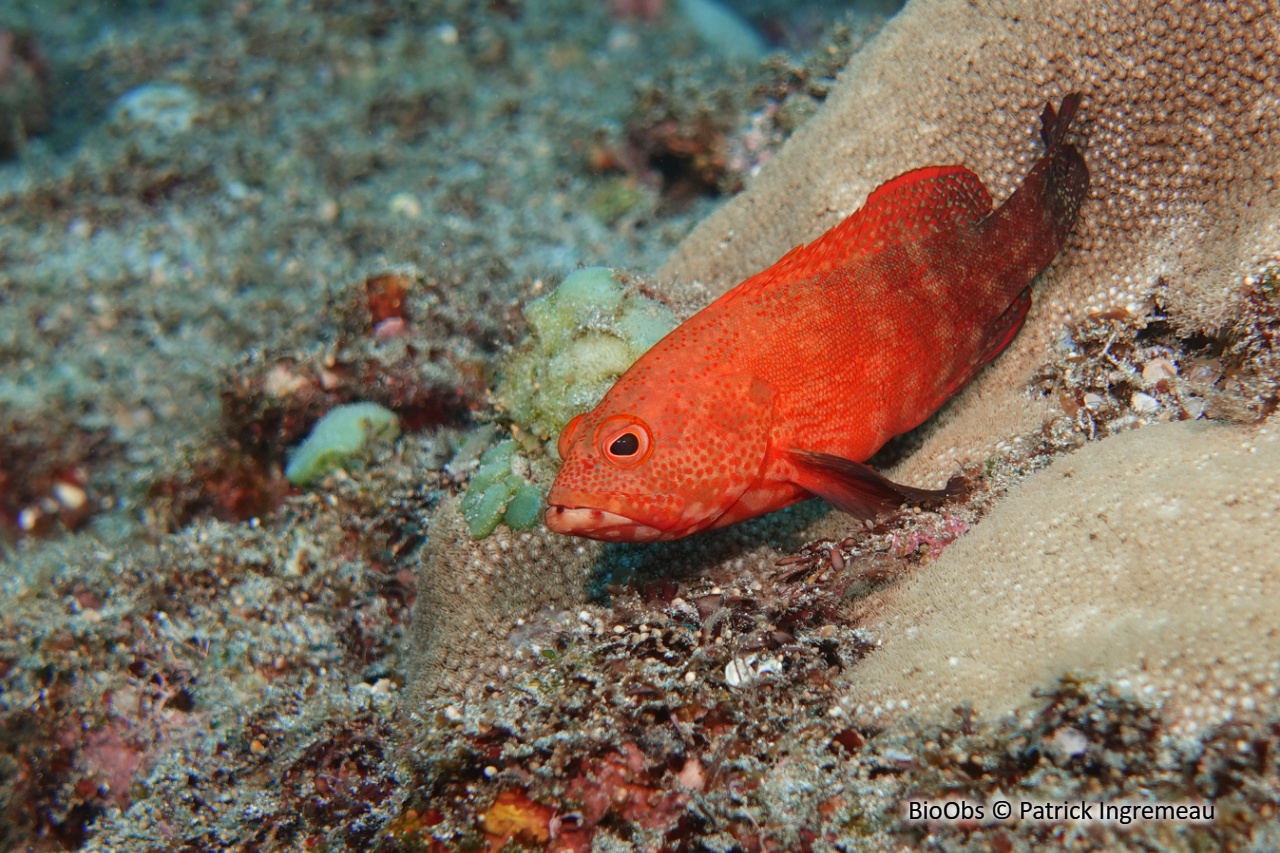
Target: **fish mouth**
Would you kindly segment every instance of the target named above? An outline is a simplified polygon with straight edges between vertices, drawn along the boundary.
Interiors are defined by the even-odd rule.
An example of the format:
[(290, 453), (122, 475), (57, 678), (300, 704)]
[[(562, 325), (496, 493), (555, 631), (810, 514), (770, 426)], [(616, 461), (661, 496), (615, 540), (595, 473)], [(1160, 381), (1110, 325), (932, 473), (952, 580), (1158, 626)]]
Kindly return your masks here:
[(554, 532), (610, 542), (644, 542), (660, 540), (667, 537), (662, 531), (619, 514), (598, 508), (550, 505), (546, 511), (544, 521), (547, 527)]

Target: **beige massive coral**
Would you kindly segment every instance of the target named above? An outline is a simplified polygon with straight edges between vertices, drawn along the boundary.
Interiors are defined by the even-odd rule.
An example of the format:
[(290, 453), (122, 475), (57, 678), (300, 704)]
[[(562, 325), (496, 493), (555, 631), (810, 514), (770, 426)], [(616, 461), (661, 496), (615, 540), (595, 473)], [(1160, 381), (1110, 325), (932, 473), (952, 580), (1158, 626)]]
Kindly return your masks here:
[(510, 636), (520, 620), (532, 620), (530, 630), (536, 630), (538, 611), (569, 609), (586, 600), (592, 564), (603, 552), (599, 542), (572, 542), (543, 528), (530, 532), (515, 532), (502, 525), (493, 535), (481, 541), (473, 540), (456, 499), (446, 498), (433, 515), (418, 577), (418, 592), (414, 613), (414, 651), (415, 689), (421, 694), (440, 691), (467, 692), (481, 671), (490, 676), (514, 652), (520, 638)]
[(1278, 700), (1280, 686), (1280, 585), (1275, 544), (1280, 535), (1280, 438), (1273, 428), (1247, 429), (1189, 421), (1154, 426), (1093, 444), (1029, 478), (979, 525), (926, 570), (862, 604), (866, 625), (885, 645), (847, 674), (846, 708), (878, 725), (907, 713), (945, 723), (954, 708), (965, 703), (984, 715), (1007, 713), (1028, 703), (1031, 689), (1048, 688), (1059, 675), (1103, 673), (1144, 698), (1161, 704), (1184, 734)]

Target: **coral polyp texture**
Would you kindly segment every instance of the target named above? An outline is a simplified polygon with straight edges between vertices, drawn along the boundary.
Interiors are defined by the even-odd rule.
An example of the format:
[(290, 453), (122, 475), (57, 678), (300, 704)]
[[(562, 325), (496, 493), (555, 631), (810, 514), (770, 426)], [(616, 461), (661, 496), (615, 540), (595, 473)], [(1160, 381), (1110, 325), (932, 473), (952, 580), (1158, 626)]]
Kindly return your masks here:
[(884, 646), (846, 674), (849, 692), (841, 701), (852, 715), (878, 727), (907, 713), (942, 722), (962, 703), (993, 717), (1017, 710), (1051, 679), (1073, 673), (1106, 673), (1136, 694), (1161, 705), (1178, 734), (1187, 735), (1256, 708), (1280, 703), (1280, 660), (1275, 641), (1280, 605), (1280, 579), (1276, 575), (1275, 543), (1280, 535), (1280, 438), (1274, 421), (1257, 430), (1187, 422), (1156, 425), (1093, 444), (1033, 475), (924, 572), (859, 604), (860, 622)]

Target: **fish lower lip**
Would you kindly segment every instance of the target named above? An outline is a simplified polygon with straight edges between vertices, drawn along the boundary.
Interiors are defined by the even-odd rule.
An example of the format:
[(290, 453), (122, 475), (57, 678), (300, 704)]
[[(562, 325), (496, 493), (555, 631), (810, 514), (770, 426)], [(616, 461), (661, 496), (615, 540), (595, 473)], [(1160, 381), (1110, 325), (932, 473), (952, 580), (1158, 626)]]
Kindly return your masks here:
[(663, 538), (663, 533), (658, 529), (642, 524), (622, 515), (595, 508), (552, 505), (546, 511), (544, 520), (547, 527), (554, 532), (606, 541), (652, 541)]

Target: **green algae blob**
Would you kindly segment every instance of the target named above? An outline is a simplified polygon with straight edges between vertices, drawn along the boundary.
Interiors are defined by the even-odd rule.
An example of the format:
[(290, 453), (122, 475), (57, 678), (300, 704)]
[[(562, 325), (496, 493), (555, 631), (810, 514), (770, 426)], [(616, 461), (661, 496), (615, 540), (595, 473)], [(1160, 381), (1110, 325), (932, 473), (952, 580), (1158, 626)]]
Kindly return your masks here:
[(554, 437), (573, 416), (594, 406), (614, 382), (636, 359), (678, 324), (668, 307), (624, 287), (607, 268), (586, 268), (569, 275), (555, 291), (528, 304), (523, 311), (532, 333), (504, 365), (494, 397), (513, 421), (543, 440)]
[(536, 526), (541, 516), (544, 506), (542, 493), (534, 484), (525, 482), (516, 491), (509, 501), (505, 515), (506, 523), (512, 528), (518, 530), (531, 529)]
[(393, 439), (399, 432), (399, 419), (393, 411), (373, 403), (353, 403), (335, 407), (316, 423), (307, 437), (292, 453), (285, 471), (286, 478), (295, 485), (306, 486), (365, 452), (370, 445), (381, 439)]
[(512, 462), (518, 460), (519, 445), (514, 440), (506, 440), (489, 449), (480, 457), (479, 467), (472, 476), (466, 493), (461, 502), (461, 509), (473, 539), (481, 539), (490, 535), (502, 521), (515, 530), (531, 529), (538, 523), (543, 505), (542, 493), (539, 489), (514, 470)]

